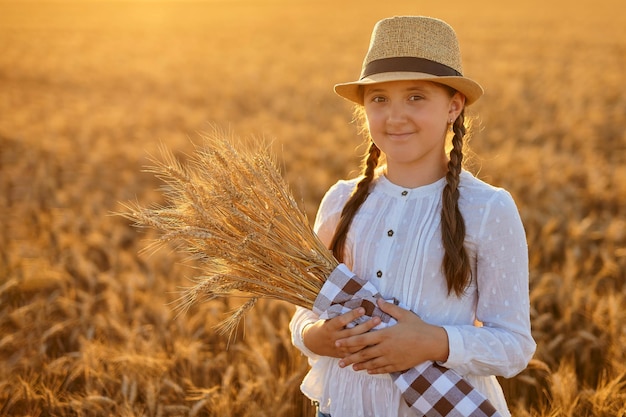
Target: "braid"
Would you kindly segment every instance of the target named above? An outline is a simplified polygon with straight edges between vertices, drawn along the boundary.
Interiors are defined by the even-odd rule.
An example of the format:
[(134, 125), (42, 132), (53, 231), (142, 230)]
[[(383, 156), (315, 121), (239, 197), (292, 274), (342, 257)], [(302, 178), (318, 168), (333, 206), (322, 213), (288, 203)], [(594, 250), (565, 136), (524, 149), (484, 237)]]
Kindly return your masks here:
[(442, 239), (445, 252), (443, 259), (443, 270), (446, 277), (449, 295), (453, 290), (457, 296), (461, 296), (471, 281), (471, 272), (468, 255), (464, 246), (465, 234), (465, 223), (459, 209), (458, 202), (460, 193), (458, 189), (463, 158), (463, 138), (466, 132), (464, 124), (464, 112), (463, 110), (453, 125), (454, 136), (452, 140), (453, 147), (450, 153), (450, 159), (446, 176), (447, 183), (442, 193)]
[(342, 211), (340, 220), (335, 231), (330, 247), (336, 259), (343, 263), (344, 259), (344, 248), (348, 230), (356, 213), (369, 194), (369, 187), (374, 178), (374, 173), (377, 166), (381, 152), (372, 140), (368, 153), (363, 163), (362, 171), (363, 177), (356, 186), (344, 207)]

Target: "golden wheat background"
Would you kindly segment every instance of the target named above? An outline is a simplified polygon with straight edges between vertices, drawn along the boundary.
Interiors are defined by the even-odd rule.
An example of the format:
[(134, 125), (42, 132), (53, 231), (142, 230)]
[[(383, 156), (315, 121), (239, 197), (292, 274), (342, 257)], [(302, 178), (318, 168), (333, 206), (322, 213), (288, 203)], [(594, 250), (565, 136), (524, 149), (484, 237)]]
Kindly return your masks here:
[(532, 320), (538, 350), (529, 368), (516, 378), (501, 381), (516, 416), (626, 416), (626, 57), (626, 6), (622, 0), (501, 2), (494, 0), (465, 1), (245, 0), (172, 1), (0, 1), (0, 416), (312, 416), (312, 409), (297, 388), (307, 368), (306, 360), (291, 346), (287, 326), (293, 307), (279, 302), (263, 302), (240, 325), (234, 343), (212, 329), (236, 305), (217, 301), (195, 306), (187, 315), (176, 318), (171, 304), (195, 272), (165, 249), (149, 257), (138, 255), (148, 237), (111, 212), (120, 211), (119, 201), (161, 202), (157, 179), (141, 170), (162, 143), (183, 158), (200, 133), (214, 125), (271, 139), (284, 167), (285, 176), (312, 219), (323, 192), (339, 178), (353, 175), (357, 166), (360, 139), (348, 104), (332, 93), (333, 83), (356, 78), (374, 22), (394, 14), (424, 14), (443, 18), (458, 30), (467, 74), (483, 83), (487, 95), (471, 109), (476, 121), (471, 143), (476, 154), (472, 168), (480, 177), (510, 190), (518, 203), (527, 231), (530, 249)]

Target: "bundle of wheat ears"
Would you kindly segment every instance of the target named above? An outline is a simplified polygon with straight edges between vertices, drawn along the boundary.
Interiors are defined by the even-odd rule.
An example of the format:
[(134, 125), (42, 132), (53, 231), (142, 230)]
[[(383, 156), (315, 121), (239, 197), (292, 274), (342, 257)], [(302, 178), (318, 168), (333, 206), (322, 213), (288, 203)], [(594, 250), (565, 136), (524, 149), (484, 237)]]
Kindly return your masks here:
[(154, 165), (145, 169), (162, 180), (166, 206), (143, 207), (139, 204), (124, 204), (128, 211), (121, 214), (134, 221), (136, 226), (156, 229), (160, 235), (153, 245), (173, 244), (178, 250), (188, 253), (192, 259), (199, 261), (200, 276), (194, 278), (195, 284), (184, 290), (178, 307), (185, 309), (195, 302), (224, 297), (249, 297), (247, 301), (222, 323), (222, 330), (229, 332), (235, 328), (240, 319), (260, 298), (277, 299), (310, 309), (326, 279), (338, 264), (332, 254), (318, 238), (311, 228), (307, 217), (290, 192), (267, 145), (260, 139), (240, 139), (231, 134), (216, 130), (202, 137), (203, 142), (183, 164), (162, 145), (160, 158), (150, 158)]

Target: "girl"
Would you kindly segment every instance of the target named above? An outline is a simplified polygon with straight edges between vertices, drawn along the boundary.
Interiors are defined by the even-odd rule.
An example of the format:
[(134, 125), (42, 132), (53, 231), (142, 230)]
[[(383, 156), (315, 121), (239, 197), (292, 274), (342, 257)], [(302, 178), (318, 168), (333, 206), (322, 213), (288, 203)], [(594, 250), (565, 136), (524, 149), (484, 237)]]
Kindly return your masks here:
[[(462, 169), (465, 106), (474, 103), (484, 92), (477, 83), (463, 76), (457, 38), (452, 28), (439, 19), (407, 16), (386, 19), (376, 23), (359, 81), (335, 85), (336, 94), (358, 104), (370, 143), (361, 178), (336, 183), (323, 198), (315, 223), (315, 231), (337, 258), (359, 276), (372, 282), (385, 299), (397, 298), (408, 310), (391, 303), (380, 303), (380, 308), (398, 321), (395, 326), (368, 332), (380, 322), (377, 318), (349, 329), (346, 325), (365, 313), (360, 308), (330, 320), (321, 320), (311, 311), (298, 307), (290, 325), (294, 345), (307, 355), (312, 368), (301, 385), (302, 392), (318, 404), (320, 416), (345, 417), (370, 416), (413, 416), (388, 373), (403, 371), (429, 360), (455, 370), (484, 394), (504, 417), (510, 414), (495, 375), (510, 377), (524, 369), (536, 349), (530, 332), (527, 249), (525, 234), (515, 203), (508, 192), (484, 183)], [(446, 154), (448, 130), (453, 148)]]

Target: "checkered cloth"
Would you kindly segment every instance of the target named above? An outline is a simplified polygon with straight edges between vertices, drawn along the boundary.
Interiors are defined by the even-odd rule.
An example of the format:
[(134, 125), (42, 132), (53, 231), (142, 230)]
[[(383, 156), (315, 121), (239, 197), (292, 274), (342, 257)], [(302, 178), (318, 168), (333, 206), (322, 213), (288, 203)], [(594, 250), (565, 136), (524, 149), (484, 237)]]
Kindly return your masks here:
[[(407, 404), (421, 416), (430, 417), (502, 417), (482, 393), (478, 391), (467, 381), (454, 371), (429, 361), (408, 370), (390, 374), (396, 385), (400, 390)], [(341, 263), (330, 275), (318, 295), (312, 310), (323, 319), (332, 318), (359, 307), (364, 307), (367, 313), (348, 326), (351, 327), (364, 322), (375, 316), (381, 317), (381, 323), (374, 329), (379, 329), (396, 324), (395, 319), (379, 310), (376, 301), (382, 296), (371, 283), (358, 277)]]

